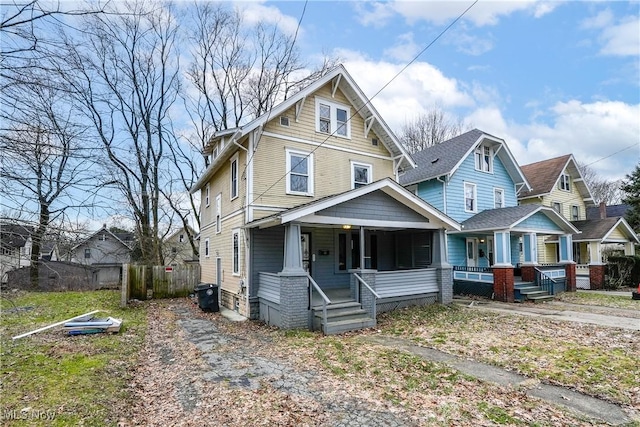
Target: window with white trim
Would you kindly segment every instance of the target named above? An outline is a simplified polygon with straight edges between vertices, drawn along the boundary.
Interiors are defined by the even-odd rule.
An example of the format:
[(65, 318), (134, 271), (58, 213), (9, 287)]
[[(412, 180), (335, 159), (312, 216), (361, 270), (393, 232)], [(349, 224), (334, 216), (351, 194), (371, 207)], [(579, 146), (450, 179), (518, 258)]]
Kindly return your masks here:
[(286, 181), (286, 194), (303, 195), (313, 196), (313, 154), (309, 153), (286, 149), (286, 168), (288, 175)]
[(571, 191), (570, 186), (570, 176), (567, 174), (563, 173), (560, 177), (559, 181), (558, 188), (565, 191)]
[(579, 210), (579, 206), (575, 205), (572, 206), (571, 220), (574, 221), (578, 221), (579, 219), (579, 215), (580, 211)]
[(501, 208), (505, 207), (504, 202), (504, 190), (500, 188), (494, 188), (494, 208)]
[(562, 215), (562, 204), (558, 202), (553, 202), (552, 206), (555, 211)]
[(210, 184), (207, 184), (205, 190), (205, 205), (207, 208), (210, 204)]
[(215, 206), (216, 212), (215, 211), (216, 218), (215, 222), (216, 224), (216, 233), (220, 233), (221, 231), (221, 197), (222, 197), (221, 193), (216, 196), (216, 208)]
[(210, 255), (210, 242), (209, 238), (206, 238), (204, 241), (204, 250), (203, 250), (205, 258), (208, 258)]
[(234, 275), (238, 275), (240, 271), (240, 253), (239, 234), (239, 230), (232, 230), (232, 245), (233, 263), (233, 267), (232, 271)]
[(464, 182), (464, 194), (465, 212), (477, 212), (477, 199), (476, 184), (472, 183)]
[(475, 151), (475, 166), (476, 170), (491, 173), (493, 170), (493, 148), (488, 146), (483, 145), (479, 145)]
[(179, 242), (182, 243), (184, 242), (184, 234), (180, 234), (179, 237)]
[(350, 107), (323, 99), (319, 98), (316, 98), (316, 131), (327, 134), (332, 134), (350, 139)]
[(231, 164), (230, 189), (230, 196), (231, 200), (232, 200), (238, 197), (238, 155), (236, 154), (230, 160)]
[(372, 166), (369, 164), (360, 163), (351, 161), (351, 173), (352, 189), (358, 188), (368, 184), (372, 182)]

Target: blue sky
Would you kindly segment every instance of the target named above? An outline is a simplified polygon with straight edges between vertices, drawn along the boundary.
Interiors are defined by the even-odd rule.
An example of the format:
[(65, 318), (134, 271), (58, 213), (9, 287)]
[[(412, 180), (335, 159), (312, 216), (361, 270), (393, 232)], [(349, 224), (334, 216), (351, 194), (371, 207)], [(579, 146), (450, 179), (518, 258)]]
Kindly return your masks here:
[[(631, 172), (640, 159), (640, 2), (590, 2), (480, 1), (372, 102), (395, 131), (406, 121), (436, 105), (447, 113), (462, 118), (467, 124), (505, 139), (521, 165), (573, 152), (578, 161), (589, 163), (605, 179), (618, 179)], [(307, 3), (298, 38), (298, 45), (305, 60), (311, 64), (324, 52), (338, 56), (366, 94), (372, 96), (425, 47), (451, 22), (470, 5), (472, 1), (434, 2), (351, 2), (311, 1)], [(248, 18), (276, 20), (282, 28), (294, 31), (306, 4), (300, 1), (281, 2), (238, 2), (248, 13)]]

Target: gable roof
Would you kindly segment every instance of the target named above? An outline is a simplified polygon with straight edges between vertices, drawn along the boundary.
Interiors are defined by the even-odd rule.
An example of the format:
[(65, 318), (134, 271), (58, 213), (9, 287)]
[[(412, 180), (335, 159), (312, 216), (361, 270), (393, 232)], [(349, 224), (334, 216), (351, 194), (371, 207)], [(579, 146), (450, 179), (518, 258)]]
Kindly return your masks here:
[(94, 233), (71, 248), (72, 251), (75, 251), (77, 248), (90, 241), (97, 236), (102, 233), (107, 234), (114, 238), (116, 242), (118, 242), (131, 251), (131, 248), (130, 244), (124, 242), (120, 236), (127, 238), (134, 235), (128, 232), (124, 233), (113, 233), (107, 229), (105, 224), (102, 228)]
[[(317, 222), (324, 220), (314, 214), (332, 207), (358, 198), (376, 191), (381, 191), (397, 201), (404, 206), (416, 212), (433, 223), (433, 229), (440, 228), (451, 230), (460, 230), (460, 225), (455, 221), (406, 189), (390, 178), (383, 179), (361, 187), (338, 194), (325, 197), (246, 224), (244, 228), (264, 228), (297, 221)], [(389, 220), (389, 224), (406, 227), (406, 222)], [(332, 218), (330, 224), (340, 223), (339, 218)], [(351, 218), (354, 225), (358, 223), (358, 218)], [(366, 225), (366, 221), (359, 221)]]
[(585, 202), (593, 202), (593, 198), (583, 178), (575, 160), (572, 154), (568, 154), (562, 156), (537, 162), (522, 166), (521, 168), (532, 187), (530, 191), (526, 191), (520, 194), (519, 198), (522, 199), (542, 196), (550, 194), (556, 186), (561, 175), (566, 170), (571, 176), (574, 184), (580, 193)]
[[(513, 229), (530, 217), (538, 213), (542, 213), (555, 223), (563, 233), (579, 233), (578, 229), (553, 209), (545, 206), (534, 204), (527, 204), (517, 206), (485, 210), (462, 222), (462, 232), (472, 232)], [(545, 229), (546, 234), (559, 234), (549, 232)]]
[(617, 218), (610, 218), (575, 221), (571, 223), (583, 232), (579, 235), (576, 235), (573, 240), (577, 242), (580, 241), (605, 241), (616, 228), (620, 227), (623, 234), (625, 234), (629, 240), (639, 244), (640, 241), (638, 237), (624, 218), (619, 217)]
[(350, 101), (356, 111), (365, 121), (369, 121), (371, 128), (380, 139), (382, 144), (388, 149), (394, 159), (398, 159), (398, 166), (403, 162), (410, 167), (415, 167), (416, 165), (411, 156), (373, 106), (370, 101), (358, 86), (342, 64), (332, 69), (323, 76), (286, 100), (275, 106), (268, 112), (256, 118), (245, 125), (236, 128), (219, 131), (213, 135), (212, 140), (221, 137), (228, 136), (230, 141), (223, 149), (218, 158), (211, 163), (190, 190), (191, 194), (204, 186), (226, 158), (238, 149), (236, 145), (242, 139), (254, 131), (261, 129), (268, 122), (277, 118), (283, 113), (298, 103), (303, 103), (306, 98), (330, 82), (334, 84), (334, 90), (339, 88)]
[(415, 169), (405, 171), (400, 177), (400, 182), (405, 186), (453, 174), (467, 157), (472, 154), (476, 147), (486, 141), (500, 147), (494, 154), (499, 157), (515, 184), (521, 184), (529, 188), (528, 182), (504, 140), (477, 129), (473, 129), (453, 138), (413, 154), (414, 159), (418, 165)]
[(4, 223), (0, 223), (0, 242), (3, 248), (7, 248), (15, 249), (24, 247), (31, 235), (34, 231), (34, 227), (30, 226), (25, 226), (20, 224)]

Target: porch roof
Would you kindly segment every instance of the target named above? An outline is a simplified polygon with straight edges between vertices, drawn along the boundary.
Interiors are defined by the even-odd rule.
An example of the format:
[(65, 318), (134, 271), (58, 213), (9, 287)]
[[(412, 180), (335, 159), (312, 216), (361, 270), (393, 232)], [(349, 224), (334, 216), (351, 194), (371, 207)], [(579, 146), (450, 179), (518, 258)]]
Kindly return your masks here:
[[(390, 178), (386, 178), (353, 190), (322, 198), (251, 222), (245, 225), (244, 228), (265, 228), (293, 222), (312, 224), (365, 226), (366, 227), (404, 229), (416, 228), (427, 229), (445, 229), (451, 231), (457, 231), (461, 229), (460, 224), (410, 192)], [(382, 214), (375, 216), (376, 212), (369, 210), (350, 215), (342, 214), (335, 209), (332, 215), (327, 214), (331, 208), (348, 203), (380, 191), (398, 203), (390, 208), (399, 213), (408, 209), (416, 215), (416, 220), (407, 221), (402, 215)]]
[[(505, 230), (509, 230), (525, 232), (535, 232), (541, 234), (576, 234), (581, 232), (578, 229), (563, 217), (551, 208), (540, 205), (531, 204), (517, 206), (485, 210), (462, 222), (460, 233), (498, 231)], [(540, 214), (548, 219), (550, 223), (554, 225), (554, 228), (536, 226), (535, 221), (526, 221), (532, 219), (536, 214)]]
[[(640, 240), (628, 223), (623, 217), (611, 218), (575, 221), (571, 223), (580, 230), (581, 234), (575, 234), (573, 238), (573, 242), (587, 242), (592, 241), (604, 243), (622, 243), (621, 238), (612, 238), (612, 235), (616, 229), (627, 238), (628, 242), (640, 243)], [(545, 241), (552, 243), (558, 239), (549, 238)]]

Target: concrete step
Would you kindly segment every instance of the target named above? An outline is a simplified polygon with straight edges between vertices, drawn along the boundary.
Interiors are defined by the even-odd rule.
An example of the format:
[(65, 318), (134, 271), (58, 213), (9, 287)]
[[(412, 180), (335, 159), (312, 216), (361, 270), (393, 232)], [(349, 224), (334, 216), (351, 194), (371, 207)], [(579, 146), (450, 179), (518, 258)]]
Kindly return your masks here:
[[(327, 310), (327, 323), (356, 320), (357, 321), (364, 318), (369, 318), (368, 313), (364, 310), (360, 308), (349, 311), (344, 311), (336, 312), (332, 310)], [(314, 330), (322, 330), (322, 325), (324, 320), (322, 310), (318, 311), (314, 311), (313, 324)]]
[(332, 335), (373, 327), (376, 325), (376, 320), (367, 316), (361, 318), (346, 320), (332, 321), (327, 323), (327, 324), (323, 332), (327, 335)]
[(527, 296), (527, 300), (533, 301), (535, 303), (542, 303), (548, 301), (552, 301), (554, 300), (554, 296), (547, 293), (545, 294), (547, 295), (533, 296), (531, 297)]
[[(327, 305), (327, 310), (335, 313), (345, 312), (349, 312), (355, 309), (361, 309), (361, 304), (357, 302), (353, 301), (348, 301), (350, 302), (334, 303)], [(316, 305), (312, 307), (315, 313), (319, 312), (322, 313), (323, 307), (322, 305)]]

